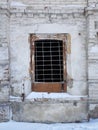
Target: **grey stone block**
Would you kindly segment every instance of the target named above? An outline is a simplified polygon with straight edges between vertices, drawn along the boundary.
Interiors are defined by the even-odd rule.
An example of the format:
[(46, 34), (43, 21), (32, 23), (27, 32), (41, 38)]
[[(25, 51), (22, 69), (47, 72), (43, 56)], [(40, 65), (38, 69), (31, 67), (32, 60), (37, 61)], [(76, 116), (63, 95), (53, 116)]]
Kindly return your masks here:
[(12, 105), (12, 110), (13, 120), (17, 121), (30, 122), (43, 122), (48, 123), (65, 122), (76, 122), (80, 121), (87, 120), (87, 104), (79, 101), (73, 101), (73, 102), (69, 100), (69, 101), (64, 100), (62, 99), (61, 101), (54, 99), (55, 100), (44, 99), (40, 99), (42, 100), (33, 101), (17, 102), (13, 102)]
[(10, 107), (8, 103), (0, 103), (0, 122), (9, 121), (10, 119), (10, 110), (9, 109)]

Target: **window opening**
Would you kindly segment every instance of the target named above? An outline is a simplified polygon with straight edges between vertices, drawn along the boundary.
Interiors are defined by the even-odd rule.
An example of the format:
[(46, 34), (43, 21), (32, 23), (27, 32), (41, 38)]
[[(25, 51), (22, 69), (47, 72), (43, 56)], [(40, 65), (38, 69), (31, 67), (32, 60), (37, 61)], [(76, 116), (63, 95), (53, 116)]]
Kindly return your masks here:
[(35, 60), (35, 82), (63, 82), (64, 78), (63, 80), (63, 41), (61, 40), (51, 40), (46, 39), (44, 40), (38, 40), (34, 41), (35, 51), (34, 50)]
[(67, 88), (67, 84), (66, 79), (67, 79), (66, 66), (66, 43), (67, 35), (65, 34), (31, 34), (30, 37), (30, 47), (31, 51), (30, 55), (31, 61), (30, 59), (31, 72), (30, 70), (31, 77), (31, 81), (32, 91), (41, 92), (66, 92)]

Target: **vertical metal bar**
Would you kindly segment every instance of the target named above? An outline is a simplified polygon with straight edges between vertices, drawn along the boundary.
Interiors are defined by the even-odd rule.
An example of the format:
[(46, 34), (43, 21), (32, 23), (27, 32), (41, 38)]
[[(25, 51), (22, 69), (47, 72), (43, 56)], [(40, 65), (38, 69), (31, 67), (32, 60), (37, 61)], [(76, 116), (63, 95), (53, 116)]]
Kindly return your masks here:
[[(38, 46), (34, 45), (35, 50), (34, 51), (34, 56), (35, 68), (35, 81), (38, 81), (38, 76), (37, 63), (37, 47)], [(35, 44), (35, 43), (34, 42), (34, 44)]]
[(42, 78), (43, 83), (45, 80), (44, 76), (45, 78), (44, 73), (44, 65), (45, 67), (44, 60), (44, 45), (43, 47), (44, 42), (42, 41), (41, 45), (42, 43), (42, 51), (43, 63), (42, 67), (43, 65), (43, 71), (42, 69), (43, 75), (42, 73), (43, 79)]
[(59, 55), (59, 61), (60, 73), (60, 82), (62, 80), (61, 75), (61, 61), (60, 57), (61, 59), (61, 54), (60, 45), (60, 41), (58, 41), (58, 45)]
[(33, 79), (32, 79), (34, 83), (35, 79), (35, 59), (34, 61), (35, 57), (35, 54), (34, 56), (35, 51), (34, 47), (35, 49), (34, 42), (33, 40), (32, 47), (32, 67), (33, 77), (32, 75)]
[(49, 44), (50, 44), (50, 56), (51, 60), (50, 58), (51, 62), (51, 82), (53, 82), (53, 71), (52, 58), (52, 49), (51, 48), (52, 48), (51, 44), (53, 44), (51, 40), (50, 40)]

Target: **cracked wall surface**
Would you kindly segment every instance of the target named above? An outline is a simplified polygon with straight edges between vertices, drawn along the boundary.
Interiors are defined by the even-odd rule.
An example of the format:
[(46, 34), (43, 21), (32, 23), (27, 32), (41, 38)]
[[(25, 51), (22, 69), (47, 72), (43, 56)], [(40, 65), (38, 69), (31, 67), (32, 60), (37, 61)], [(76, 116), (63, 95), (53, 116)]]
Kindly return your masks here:
[(9, 44), (9, 18), (10, 18), (8, 9), (8, 5), (7, 1), (0, 1), (0, 122), (3, 121), (8, 121), (9, 119), (9, 102), (8, 104), (9, 100), (9, 77), (10, 79), (9, 74), (9, 48), (8, 50), (9, 46), (8, 48)]
[[(9, 120), (9, 106), (8, 102), (10, 101), (10, 97), (13, 96), (21, 98), (21, 95), (24, 90), (25, 98), (32, 92), (31, 88), (30, 65), (30, 34), (54, 34), (61, 33), (68, 34), (66, 44), (67, 42), (67, 58), (66, 62), (67, 66), (67, 93), (74, 96), (87, 96), (89, 97), (88, 101), (89, 105), (89, 110), (87, 110), (87, 113), (92, 113), (91, 116), (93, 117), (97, 117), (95, 113), (97, 113), (98, 97), (98, 0), (57, 0), (30, 0), (32, 1), (24, 0), (0, 0), (0, 121), (5, 121)], [(24, 88), (22, 87), (24, 83)], [(16, 107), (20, 107), (20, 105)]]

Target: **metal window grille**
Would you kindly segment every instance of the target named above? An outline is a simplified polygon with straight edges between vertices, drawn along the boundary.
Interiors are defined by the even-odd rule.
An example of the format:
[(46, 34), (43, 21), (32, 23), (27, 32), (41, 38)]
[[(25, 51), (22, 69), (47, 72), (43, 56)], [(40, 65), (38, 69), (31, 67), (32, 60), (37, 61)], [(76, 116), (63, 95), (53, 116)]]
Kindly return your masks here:
[(35, 82), (62, 82), (63, 80), (63, 41), (59, 40), (51, 40), (45, 39), (47, 40), (38, 40), (34, 42), (35, 50), (35, 55), (34, 53), (35, 57)]

